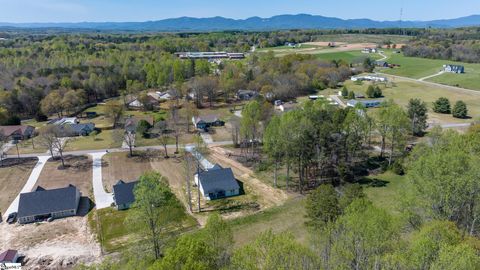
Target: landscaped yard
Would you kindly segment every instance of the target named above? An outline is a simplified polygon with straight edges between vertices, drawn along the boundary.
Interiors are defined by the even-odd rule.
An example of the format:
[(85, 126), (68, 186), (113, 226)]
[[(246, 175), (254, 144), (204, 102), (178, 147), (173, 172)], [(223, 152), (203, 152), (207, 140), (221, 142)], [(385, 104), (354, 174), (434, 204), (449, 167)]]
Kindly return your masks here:
[(3, 161), (5, 162), (3, 166), (0, 166), (0, 208), (1, 216), (5, 212), (11, 203), (19, 193), (25, 184), (29, 177), (32, 170), (37, 162), (36, 158), (31, 159), (22, 159), (17, 162), (12, 160), (10, 161)]
[(66, 149), (67, 151), (90, 150), (106, 149), (113, 148), (119, 148), (123, 144), (119, 141), (115, 141), (113, 136), (114, 130), (103, 130), (95, 135), (91, 134), (88, 136), (82, 136), (71, 138), (67, 144)]
[(40, 175), (35, 187), (40, 186), (47, 189), (63, 188), (71, 184), (79, 188), (82, 193), (82, 196), (90, 196), (92, 192), (92, 161), (90, 157), (84, 156), (66, 156), (65, 161), (67, 168), (63, 169), (59, 169), (61, 166), (61, 160), (56, 160), (52, 161), (51, 159), (47, 162)]

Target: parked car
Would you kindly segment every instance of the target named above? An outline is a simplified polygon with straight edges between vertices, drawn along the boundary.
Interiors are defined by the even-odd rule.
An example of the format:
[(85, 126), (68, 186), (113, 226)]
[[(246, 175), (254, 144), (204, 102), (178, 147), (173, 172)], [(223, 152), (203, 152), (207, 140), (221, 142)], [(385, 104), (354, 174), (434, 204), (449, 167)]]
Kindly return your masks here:
[(47, 217), (47, 222), (51, 222), (55, 219), (53, 217), (49, 217), (48, 219)]
[(17, 216), (17, 212), (12, 212), (14, 213), (10, 213), (8, 216), (7, 221), (8, 224), (13, 224), (16, 220)]

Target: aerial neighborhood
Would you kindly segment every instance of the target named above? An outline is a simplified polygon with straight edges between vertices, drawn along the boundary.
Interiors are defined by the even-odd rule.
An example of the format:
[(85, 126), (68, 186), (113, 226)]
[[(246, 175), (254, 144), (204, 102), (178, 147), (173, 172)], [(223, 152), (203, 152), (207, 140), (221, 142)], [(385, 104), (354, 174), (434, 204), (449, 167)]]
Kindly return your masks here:
[[(150, 22), (4, 24), (0, 14), (0, 269), (77, 269), (82, 270), (259, 269), (377, 269), (480, 270), (480, 158), (480, 58), (478, 46), (480, 20), (474, 16), (466, 22), (479, 21), (473, 25), (460, 23), (464, 19), (433, 21), (396, 21), (350, 20), (302, 14), (243, 19), (183, 17)], [(53, 0), (49, 7), (25, 14), (46, 13), (51, 7), (75, 20), (87, 13), (98, 17), (96, 0), (62, 5)], [(173, 5), (183, 12), (213, 11), (227, 5), (239, 13), (249, 3), (212, 5), (188, 2)], [(109, 14), (127, 6), (133, 15), (144, 5), (105, 1)], [(369, 1), (359, 3), (372, 11), (386, 9)], [(173, 7), (151, 3), (153, 13)], [(328, 2), (308, 4), (312, 7), (341, 6)], [(432, 10), (446, 4), (430, 2)]]

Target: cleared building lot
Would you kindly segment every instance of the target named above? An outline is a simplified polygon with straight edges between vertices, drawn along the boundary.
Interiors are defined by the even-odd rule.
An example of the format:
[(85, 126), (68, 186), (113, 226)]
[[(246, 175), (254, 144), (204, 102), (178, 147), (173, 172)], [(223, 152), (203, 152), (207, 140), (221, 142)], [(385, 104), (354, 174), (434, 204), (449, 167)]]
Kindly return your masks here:
[(21, 190), (29, 177), (32, 170), (37, 162), (37, 158), (33, 158), (29, 159), (22, 159), (18, 162), (15, 160), (4, 160), (4, 165), (0, 167), (0, 210), (2, 214), (6, 211), (9, 206)]

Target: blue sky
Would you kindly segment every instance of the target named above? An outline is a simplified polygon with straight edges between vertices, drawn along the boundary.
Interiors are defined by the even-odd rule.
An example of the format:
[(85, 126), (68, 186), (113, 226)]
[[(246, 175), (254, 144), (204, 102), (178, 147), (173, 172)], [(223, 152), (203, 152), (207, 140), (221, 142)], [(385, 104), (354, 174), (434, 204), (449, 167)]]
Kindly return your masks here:
[(202, 17), (220, 16), (234, 18), (245, 18), (253, 16), (267, 17), (280, 14), (293, 14), (304, 13), (343, 18), (369, 18), (377, 20), (398, 20), (400, 16), (400, 10), (403, 4), (404, 14), (404, 20), (425, 20), (449, 18), (453, 18), (475, 14), (480, 14), (480, 0), (403, 0), (391, 1), (369, 0), (220, 0), (90, 0), (0, 0), (0, 22), (69, 22), (92, 21), (143, 21), (185, 16)]

